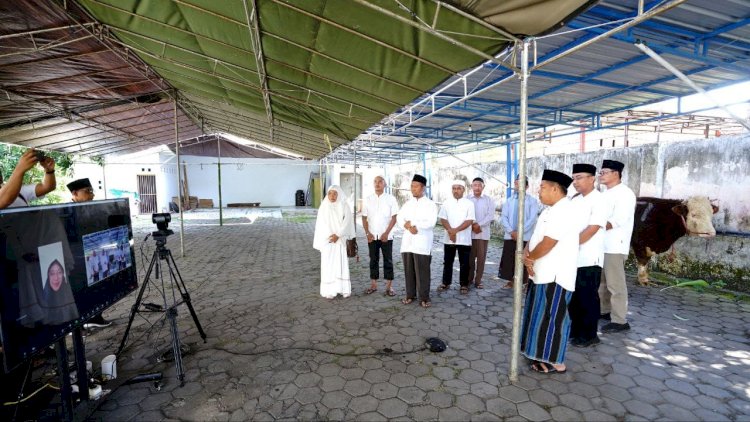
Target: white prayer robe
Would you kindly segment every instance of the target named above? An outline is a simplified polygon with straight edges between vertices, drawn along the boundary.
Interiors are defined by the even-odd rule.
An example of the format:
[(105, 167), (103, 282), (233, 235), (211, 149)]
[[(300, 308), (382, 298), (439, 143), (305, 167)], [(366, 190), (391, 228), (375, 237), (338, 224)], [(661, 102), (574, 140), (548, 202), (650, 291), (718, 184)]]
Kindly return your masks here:
[[(318, 212), (313, 242), (313, 247), (321, 252), (321, 276), (320, 295), (326, 298), (333, 298), (338, 294), (347, 297), (351, 295), (351, 286), (349, 266), (346, 251), (346, 240), (355, 237), (353, 217), (352, 212), (346, 204), (345, 195), (339, 187), (335, 185), (328, 190), (336, 189), (338, 193), (338, 197), (335, 203), (330, 202), (327, 196), (322, 203)], [(334, 244), (328, 240), (332, 234), (336, 234), (339, 238)]]

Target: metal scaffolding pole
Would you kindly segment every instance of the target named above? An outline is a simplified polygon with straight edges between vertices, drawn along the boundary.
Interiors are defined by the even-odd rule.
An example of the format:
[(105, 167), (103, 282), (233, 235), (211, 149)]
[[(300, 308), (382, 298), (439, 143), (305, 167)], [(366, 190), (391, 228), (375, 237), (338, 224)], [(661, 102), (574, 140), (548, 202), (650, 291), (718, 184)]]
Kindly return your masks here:
[(529, 69), (528, 65), (529, 47), (530, 40), (524, 40), (522, 44), (521, 71), (520, 116), (520, 135), (518, 168), (519, 172), (518, 207), (518, 226), (516, 242), (515, 265), (513, 290), (514, 296), (511, 353), (509, 378), (512, 383), (518, 381), (518, 362), (520, 347), (521, 313), (524, 265), (522, 261), (523, 255), (524, 221), (526, 174), (525, 168), (526, 164), (526, 159), (528, 104), (528, 87)]
[(220, 222), (220, 226), (223, 226), (223, 220), (222, 197), (222, 190), (221, 167), (221, 137), (217, 137), (217, 141), (218, 161), (217, 165), (218, 175), (218, 199)]
[(177, 184), (180, 219), (180, 248), (181, 256), (185, 258), (184, 241), (184, 209), (184, 202), (182, 196), (181, 170), (180, 167), (180, 148), (178, 126), (178, 105), (176, 99), (174, 101), (174, 123), (175, 133), (176, 155)]

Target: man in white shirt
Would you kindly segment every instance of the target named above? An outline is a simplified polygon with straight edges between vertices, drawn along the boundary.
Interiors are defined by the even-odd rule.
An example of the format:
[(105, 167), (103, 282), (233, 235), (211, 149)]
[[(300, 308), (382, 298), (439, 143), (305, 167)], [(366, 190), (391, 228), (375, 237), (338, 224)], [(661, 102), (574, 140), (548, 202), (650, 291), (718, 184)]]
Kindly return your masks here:
[(439, 212), (438, 217), (445, 230), (443, 241), (444, 245), (444, 260), (442, 284), (438, 287), (438, 291), (445, 291), (451, 286), (453, 274), (453, 263), (458, 252), (460, 269), (459, 276), (461, 294), (467, 294), (469, 290), (469, 259), (471, 252), (471, 228), (475, 218), (474, 204), (464, 196), (465, 190), (464, 181), (455, 179), (452, 183), (452, 198), (444, 202)]
[[(7, 184), (3, 184), (2, 174), (0, 174), (0, 208), (12, 208), (29, 206), (32, 200), (42, 197), (56, 188), (55, 167), (55, 162), (53, 158), (46, 156), (35, 150), (28, 150), (23, 154), (9, 179)], [(26, 172), (32, 168), (37, 162), (44, 169), (45, 173), (42, 183), (22, 185), (23, 178)], [(41, 156), (42, 160), (38, 161)]]
[(524, 252), (524, 263), (533, 282), (529, 286), (526, 297), (521, 342), (521, 353), (532, 361), (531, 370), (543, 373), (562, 373), (567, 370), (564, 362), (570, 326), (568, 304), (575, 288), (576, 262), (578, 253), (579, 231), (578, 218), (575, 209), (567, 195), (567, 188), (572, 181), (571, 177), (556, 171), (544, 170), (539, 193), (541, 203), (548, 206), (540, 215), (531, 238)]
[(624, 269), (624, 265), (630, 250), (630, 242), (633, 229), (636, 198), (632, 190), (621, 181), (624, 164), (618, 161), (610, 160), (604, 160), (599, 175), (599, 181), (608, 188), (603, 194), (604, 200), (608, 207), (605, 238), (604, 243), (604, 263), (599, 292), (601, 307), (602, 319), (611, 321), (602, 327), (602, 333), (625, 331), (631, 329), (627, 319), (628, 295)]
[(411, 304), (418, 296), (422, 307), (427, 308), (431, 306), (430, 295), (430, 286), (431, 274), (430, 270), (431, 252), (437, 215), (437, 209), (435, 203), (424, 195), (427, 180), (423, 176), (415, 174), (411, 183), (411, 191), (413, 198), (406, 202), (398, 213), (397, 224), (405, 229), (401, 244), (402, 259), (404, 264), (406, 297), (402, 300), (402, 304)]
[(568, 308), (571, 320), (571, 328), (570, 335), (573, 345), (579, 347), (587, 347), (601, 343), (597, 335), (598, 321), (600, 314), (600, 308), (598, 292), (601, 277), (604, 255), (604, 240), (607, 217), (607, 210), (602, 193), (595, 189), (597, 167), (589, 164), (573, 164), (573, 186), (578, 193), (572, 197), (572, 203), (580, 217), (579, 248), (577, 263), (576, 285)]
[[(504, 230), (504, 237), (503, 248), (497, 277), (508, 281), (503, 287), (505, 289), (512, 289), (515, 270), (515, 260), (516, 242), (518, 231), (518, 206), (519, 178), (517, 175), (514, 185), (513, 193), (506, 201), (502, 208), (500, 222)], [(527, 194), (524, 201), (524, 230), (523, 243), (525, 247), (533, 232), (538, 216), (541, 207), (537, 199)], [(528, 273), (524, 268), (523, 279), (523, 284), (526, 285), (528, 281)], [(524, 189), (528, 190), (528, 178)]]
[(472, 192), (468, 199), (474, 204), (475, 220), (471, 227), (472, 242), (469, 260), (469, 281), (473, 281), (476, 288), (481, 290), (483, 287), (482, 278), (483, 276), (488, 244), (490, 237), (490, 225), (494, 218), (495, 209), (495, 205), (490, 197), (483, 195), (484, 181), (480, 176), (473, 179), (471, 186)]
[(386, 282), (385, 296), (395, 296), (396, 292), (392, 288), (392, 283), (394, 276), (392, 254), (393, 235), (392, 230), (396, 223), (398, 211), (398, 204), (394, 196), (385, 192), (385, 181), (383, 177), (377, 175), (374, 180), (375, 194), (366, 197), (362, 211), (362, 223), (367, 238), (369, 253), (371, 286), (364, 293), (369, 294), (376, 292), (379, 275), (379, 261), (381, 250), (383, 257), (383, 271)]

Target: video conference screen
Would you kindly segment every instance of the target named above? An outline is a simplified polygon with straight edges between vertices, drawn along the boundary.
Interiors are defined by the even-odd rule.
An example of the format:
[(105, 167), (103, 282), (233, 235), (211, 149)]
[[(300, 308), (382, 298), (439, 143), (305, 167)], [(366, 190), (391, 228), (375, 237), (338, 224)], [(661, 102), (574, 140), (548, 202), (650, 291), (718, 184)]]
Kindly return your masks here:
[(0, 331), (5, 369), (10, 370), (86, 321), (118, 301), (137, 288), (137, 273), (135, 268), (129, 204), (127, 198), (89, 202), (19, 208), (0, 210), (0, 321)]

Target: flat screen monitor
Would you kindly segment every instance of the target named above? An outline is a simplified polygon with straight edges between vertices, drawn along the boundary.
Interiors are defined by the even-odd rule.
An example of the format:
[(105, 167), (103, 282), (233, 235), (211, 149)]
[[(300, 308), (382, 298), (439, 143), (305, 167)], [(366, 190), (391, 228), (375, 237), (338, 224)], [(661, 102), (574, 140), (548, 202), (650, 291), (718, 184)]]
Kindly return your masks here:
[(127, 199), (113, 199), (88, 202), (18, 208), (0, 210), (0, 321), (0, 332), (5, 369), (10, 370), (118, 301), (137, 288), (137, 274), (135, 266), (129, 203)]

